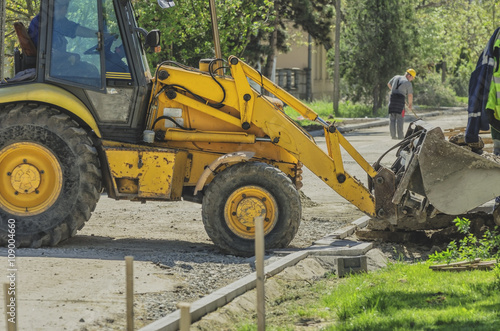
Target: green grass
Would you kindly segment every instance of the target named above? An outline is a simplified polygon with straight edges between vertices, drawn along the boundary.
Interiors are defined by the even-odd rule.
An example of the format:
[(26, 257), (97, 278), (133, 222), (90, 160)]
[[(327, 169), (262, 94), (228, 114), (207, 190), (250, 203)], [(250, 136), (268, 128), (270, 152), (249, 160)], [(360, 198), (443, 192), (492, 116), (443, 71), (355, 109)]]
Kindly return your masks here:
[[(334, 121), (341, 122), (345, 118), (362, 118), (385, 117), (388, 115), (386, 106), (379, 108), (374, 116), (372, 113), (372, 107), (368, 105), (346, 102), (339, 103), (339, 108), (340, 118), (334, 118), (333, 103), (330, 101), (318, 100), (311, 102), (302, 101), (304, 104), (313, 110), (322, 118), (329, 121), (336, 120)], [(301, 118), (299, 113), (290, 107), (285, 107), (285, 113), (297, 122), (300, 126), (308, 126), (316, 123), (306, 119), (299, 119)], [(457, 105), (467, 106), (468, 97), (457, 97)], [(420, 105), (418, 106), (420, 110), (428, 109), (435, 109), (435, 106), (429, 106)]]
[(468, 104), (468, 97), (457, 97), (457, 101), (462, 105), (467, 106)]
[(339, 286), (332, 289), (322, 297), (320, 302), (296, 313), (311, 318), (318, 317), (337, 320), (337, 323), (325, 330), (405, 330), (410, 328), (431, 330), (440, 329), (498, 330), (500, 323), (500, 289), (492, 272), (484, 271), (460, 272), (461, 273), (431, 271), (426, 264), (410, 265), (399, 263), (375, 273), (352, 276)]
[[(337, 122), (341, 122), (343, 118), (356, 118), (373, 117), (371, 106), (360, 104), (354, 104), (347, 102), (339, 104), (339, 108), (340, 118), (335, 119)], [(334, 119), (333, 103), (329, 101), (318, 100), (311, 102), (301, 101), (307, 106), (313, 110), (322, 118), (330, 121)], [(285, 107), (285, 113), (302, 126), (307, 126), (315, 123), (306, 119), (300, 119), (300, 114), (290, 107)], [(388, 111), (381, 109), (375, 117), (384, 117)]]
[[(297, 330), (296, 326), (305, 321), (312, 321), (323, 330), (494, 330), (500, 329), (500, 278), (497, 271), (437, 272), (429, 269), (429, 264), (418, 264), (410, 265), (402, 263), (396, 263), (376, 272), (351, 276), (341, 280), (330, 278), (317, 282), (310, 288), (306, 289), (309, 294), (307, 299), (300, 302), (294, 302), (285, 307), (281, 307), (281, 312), (286, 311), (286, 319), (276, 319), (274, 311), (279, 304), (267, 308), (266, 330)], [(241, 324), (238, 330), (256, 330), (255, 325)]]

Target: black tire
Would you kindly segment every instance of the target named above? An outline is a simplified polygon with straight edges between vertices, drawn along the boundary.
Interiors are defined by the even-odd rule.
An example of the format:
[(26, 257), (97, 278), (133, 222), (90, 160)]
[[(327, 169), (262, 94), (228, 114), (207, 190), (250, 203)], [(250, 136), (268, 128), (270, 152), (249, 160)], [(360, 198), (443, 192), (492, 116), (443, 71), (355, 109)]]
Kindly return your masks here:
[[(100, 197), (101, 181), (101, 172), (96, 150), (86, 132), (67, 115), (49, 106), (29, 103), (23, 103), (0, 107), (0, 244), (5, 245), (12, 242), (12, 236), (8, 236), (9, 224), (15, 220), (15, 246), (20, 247), (39, 247), (48, 245), (53, 246), (75, 234), (90, 217)], [(27, 182), (18, 178), (30, 178)]]
[[(233, 165), (217, 174), (207, 188), (203, 198), (202, 207), (202, 218), (207, 233), (214, 243), (226, 253), (242, 256), (250, 256), (255, 255), (253, 217), (260, 213), (265, 213), (265, 243), (266, 249), (286, 247), (291, 242), (298, 230), (301, 218), (301, 205), (299, 193), (289, 178), (277, 168), (264, 163), (250, 162)], [(250, 213), (243, 206), (246, 202), (255, 205)]]

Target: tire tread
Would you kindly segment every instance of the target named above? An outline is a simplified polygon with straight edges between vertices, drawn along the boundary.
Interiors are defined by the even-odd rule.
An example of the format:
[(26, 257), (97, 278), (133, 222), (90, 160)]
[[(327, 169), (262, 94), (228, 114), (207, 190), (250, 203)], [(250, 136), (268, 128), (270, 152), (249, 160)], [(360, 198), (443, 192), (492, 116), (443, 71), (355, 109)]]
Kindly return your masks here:
[[(53, 246), (75, 235), (77, 230), (82, 228), (91, 215), (100, 197), (101, 182), (101, 172), (96, 150), (86, 131), (82, 128), (67, 115), (56, 109), (46, 105), (31, 103), (18, 103), (0, 107), (0, 129), (13, 125), (26, 124), (43, 127), (52, 131), (65, 141), (75, 156), (75, 164), (79, 169), (79, 187), (75, 203), (66, 216), (62, 218), (60, 222), (48, 230), (36, 233), (19, 235), (16, 239), (21, 247), (30, 247)], [(3, 230), (0, 230), (0, 238), (4, 237)], [(0, 240), (0, 244), (5, 245), (4, 240)], [(50, 207), (45, 213), (50, 213)]]

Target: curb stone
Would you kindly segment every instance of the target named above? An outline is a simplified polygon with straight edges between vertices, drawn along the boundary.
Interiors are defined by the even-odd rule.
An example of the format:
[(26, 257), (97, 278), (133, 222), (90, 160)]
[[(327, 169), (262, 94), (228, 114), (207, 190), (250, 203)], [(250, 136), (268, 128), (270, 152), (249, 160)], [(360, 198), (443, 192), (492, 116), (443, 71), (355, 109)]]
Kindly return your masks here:
[[(366, 254), (374, 245), (370, 243), (348, 240), (344, 239), (349, 231), (366, 226), (369, 219), (368, 215), (354, 221), (349, 225), (342, 229), (349, 228), (349, 230), (343, 230), (337, 235), (337, 231), (313, 243), (311, 247), (290, 253), (269, 265), (264, 268), (266, 278), (273, 276), (287, 268), (310, 256), (318, 257), (321, 261), (333, 267), (339, 273), (345, 274), (345, 269), (344, 264), (360, 261), (361, 268), (366, 267)], [(207, 314), (212, 312), (225, 305), (238, 296), (256, 287), (256, 273), (254, 272), (192, 303), (190, 308), (191, 320), (193, 322), (197, 321)], [(140, 329), (140, 331), (174, 331), (179, 329), (180, 323), (180, 309)], [(272, 253), (278, 254), (290, 252), (286, 250), (278, 250)]]

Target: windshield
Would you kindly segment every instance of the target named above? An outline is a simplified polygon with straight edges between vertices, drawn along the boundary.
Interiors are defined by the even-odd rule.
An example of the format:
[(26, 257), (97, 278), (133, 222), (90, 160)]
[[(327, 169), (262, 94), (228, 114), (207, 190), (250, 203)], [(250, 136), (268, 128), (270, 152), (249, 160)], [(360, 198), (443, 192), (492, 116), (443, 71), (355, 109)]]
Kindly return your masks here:
[[(149, 66), (146, 56), (144, 48), (141, 42), (141, 35), (139, 31), (136, 31), (136, 38), (133, 38), (134, 46), (135, 48), (140, 50), (140, 53), (143, 67), (145, 74), (146, 77), (150, 79), (152, 77)], [(132, 17), (127, 17), (129, 21), (132, 21), (134, 27), (138, 27), (138, 24), (136, 20), (137, 15), (136, 17), (135, 11), (132, 5), (131, 3), (131, 11)], [(129, 15), (129, 12), (127, 12), (127, 15)]]
[(98, 44), (97, 33), (99, 29), (98, 22), (98, 4), (96, 0), (60, 0), (55, 2), (52, 14), (52, 24), (53, 28), (50, 63), (50, 76), (54, 78), (95, 87), (100, 87), (101, 83), (101, 60), (99, 52), (89, 52)]

